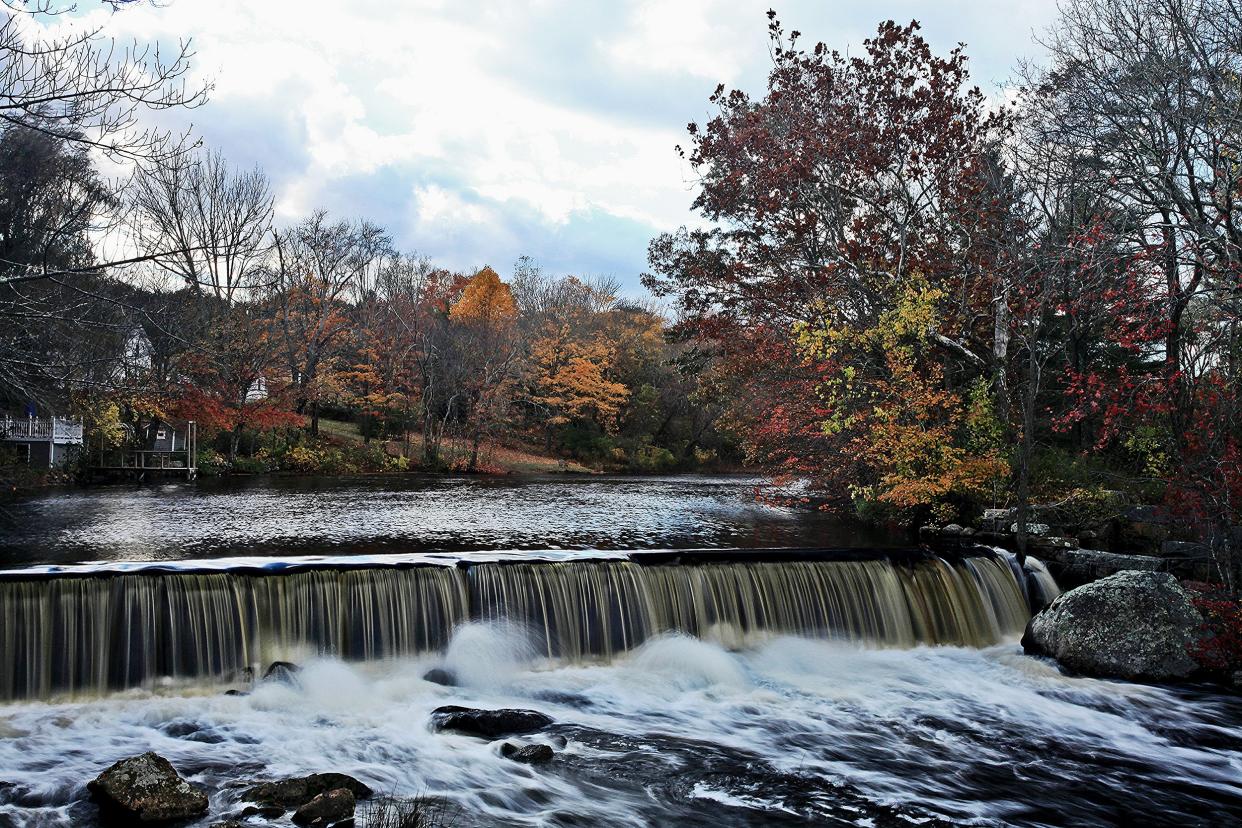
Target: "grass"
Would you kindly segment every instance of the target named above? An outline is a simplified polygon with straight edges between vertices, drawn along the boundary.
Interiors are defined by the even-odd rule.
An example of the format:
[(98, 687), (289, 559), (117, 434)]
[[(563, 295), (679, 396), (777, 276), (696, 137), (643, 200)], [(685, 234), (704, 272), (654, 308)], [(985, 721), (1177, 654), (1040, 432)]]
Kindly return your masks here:
[[(517, 444), (505, 445), (491, 443), (484, 446), (481, 459), (488, 465), (504, 473), (534, 474), (545, 473), (568, 473), (587, 474), (596, 473), (593, 469), (573, 460), (550, 455), (533, 446)], [(338, 443), (363, 443), (363, 437), (356, 423), (320, 417), (319, 430), (323, 437)], [(411, 434), (411, 442), (415, 447), (415, 455), (421, 438), (418, 434)], [(446, 447), (446, 454), (452, 450)]]
[(326, 436), (349, 442), (363, 442), (363, 437), (358, 426), (351, 422), (328, 419), (320, 417), (319, 426), (320, 433)]
[(368, 800), (360, 804), (357, 813), (357, 818), (360, 828), (440, 828), (449, 824), (457, 813), (451, 812), (444, 800), (434, 800), (423, 796), (409, 797), (401, 797), (386, 795)]
[(563, 472), (592, 474), (594, 470), (573, 460), (537, 453), (527, 448), (516, 448), (501, 446), (491, 446), (487, 452), (490, 462), (508, 471), (519, 473), (548, 473)]

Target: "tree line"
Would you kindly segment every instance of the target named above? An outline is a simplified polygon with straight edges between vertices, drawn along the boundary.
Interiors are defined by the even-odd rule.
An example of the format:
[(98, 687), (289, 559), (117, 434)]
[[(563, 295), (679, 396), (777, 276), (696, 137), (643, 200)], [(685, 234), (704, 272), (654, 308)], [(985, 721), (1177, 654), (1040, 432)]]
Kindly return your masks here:
[(615, 469), (662, 470), (731, 461), (734, 444), (715, 428), (722, 408), (711, 387), (711, 366), (688, 344), (670, 341), (658, 307), (625, 299), (615, 278), (552, 276), (524, 257), (505, 280), (491, 267), (455, 272), (398, 246), (384, 226), (319, 210), (292, 224), (275, 220), (272, 186), (261, 169), (240, 170), (190, 135), (156, 131), (146, 125), (152, 110), (201, 106), (211, 89), (186, 85), (193, 52), (187, 42), (170, 60), (139, 44), (121, 48), (98, 29), (51, 41), (31, 24), (66, 9), (12, 0), (0, 33), (0, 401), (9, 410), (32, 406), (83, 416), (96, 440), (117, 444), (170, 417), (196, 420), (205, 461), (253, 471), (274, 466), (333, 471), (319, 439), (323, 416), (355, 421), (365, 442), (384, 445), (360, 456), (367, 468), (487, 469), (489, 447), (509, 442)]
[(650, 245), (648, 287), (677, 304), (679, 333), (712, 353), (728, 380), (729, 413), (753, 461), (778, 474), (810, 479), (830, 507), (907, 523), (967, 518), (985, 506), (1017, 505), (1019, 542), (1024, 549), (1032, 499), (1100, 507), (1123, 496), (1160, 503), (1212, 545), (1223, 580), (1242, 585), (1238, 525), (1242, 520), (1242, 421), (1239, 417), (1242, 290), (1242, 10), (1234, 0), (1064, 0), (1057, 23), (1039, 39), (1048, 60), (1017, 67), (1012, 99), (997, 104), (971, 84), (963, 46), (940, 55), (922, 38), (918, 24), (883, 23), (855, 56), (804, 42), (769, 13), (773, 66), (762, 98), (720, 85), (711, 99), (718, 112), (704, 124), (691, 124), (684, 154), (699, 176), (695, 206), (707, 226), (661, 235)]

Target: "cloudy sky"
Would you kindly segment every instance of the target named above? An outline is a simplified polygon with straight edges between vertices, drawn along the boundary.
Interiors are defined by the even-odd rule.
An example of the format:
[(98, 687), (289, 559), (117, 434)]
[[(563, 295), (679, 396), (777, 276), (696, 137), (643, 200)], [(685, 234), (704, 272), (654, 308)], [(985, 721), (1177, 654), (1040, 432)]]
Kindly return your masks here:
[[(347, 3), (310, 0), (165, 0), (114, 15), (93, 11), (112, 36), (167, 42), (193, 37), (196, 71), (216, 84), (208, 106), (179, 116), (237, 165), (262, 167), (273, 181), (281, 220), (292, 220), (320, 206), (340, 216), (369, 218), (388, 227), (403, 247), (431, 256), (438, 264), (463, 269), (489, 263), (505, 274), (518, 256), (528, 254), (554, 273), (614, 274), (636, 294), (650, 236), (691, 221), (692, 173), (674, 151), (689, 121), (710, 116), (707, 98), (718, 82), (761, 93), (768, 65), (765, 12), (774, 0), (442, 0), (357, 0)], [(1031, 36), (1053, 21), (1055, 0), (789, 0), (774, 4), (786, 27), (842, 50), (858, 46), (881, 19), (920, 20), (930, 41), (941, 51), (965, 41), (976, 80), (991, 93), (1008, 77), (1018, 56), (1039, 56)]]

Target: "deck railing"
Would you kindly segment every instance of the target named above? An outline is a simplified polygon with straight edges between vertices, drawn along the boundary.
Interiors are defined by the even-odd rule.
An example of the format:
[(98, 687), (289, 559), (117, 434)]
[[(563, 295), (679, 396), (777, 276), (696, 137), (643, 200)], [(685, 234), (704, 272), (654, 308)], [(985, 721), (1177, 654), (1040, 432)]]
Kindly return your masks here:
[(61, 444), (81, 444), (83, 440), (83, 427), (81, 423), (58, 417), (44, 418), (16, 418), (6, 414), (0, 421), (0, 439), (23, 441), (49, 441)]

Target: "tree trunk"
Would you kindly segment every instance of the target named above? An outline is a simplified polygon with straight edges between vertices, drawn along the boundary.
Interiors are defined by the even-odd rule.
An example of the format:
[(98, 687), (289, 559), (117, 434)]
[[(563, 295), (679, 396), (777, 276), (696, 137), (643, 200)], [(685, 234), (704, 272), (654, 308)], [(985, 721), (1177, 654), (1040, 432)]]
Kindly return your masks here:
[(1033, 454), (1035, 422), (1035, 409), (1040, 371), (1037, 351), (1034, 343), (1028, 343), (1028, 370), (1022, 398), (1022, 433), (1019, 453), (1017, 494), (1016, 533), (1017, 557), (1019, 564), (1024, 564), (1029, 540), (1028, 524), (1030, 513), (1030, 489), (1031, 465)]

